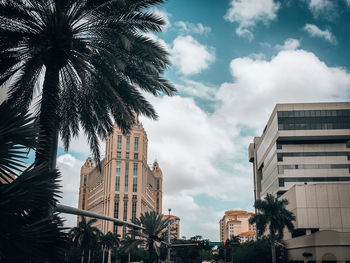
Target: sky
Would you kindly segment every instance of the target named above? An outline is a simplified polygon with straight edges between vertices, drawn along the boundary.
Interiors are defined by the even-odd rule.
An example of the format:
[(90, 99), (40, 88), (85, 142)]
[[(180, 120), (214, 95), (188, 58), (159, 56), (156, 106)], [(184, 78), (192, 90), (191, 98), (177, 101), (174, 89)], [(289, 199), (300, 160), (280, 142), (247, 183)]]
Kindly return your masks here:
[[(158, 41), (169, 51), (172, 64), (164, 75), (178, 88), (178, 95), (171, 97), (147, 97), (154, 106), (159, 116), (158, 122), (140, 117), (149, 139), (148, 163), (157, 160), (163, 172), (163, 213), (171, 208), (173, 214), (181, 218), (180, 236), (200, 235), (213, 241), (219, 241), (219, 221), (227, 210), (242, 210), (253, 211), (253, 167), (248, 161), (248, 147), (255, 136), (260, 136), (273, 109), (277, 103), (323, 102), (330, 101), (350, 101), (350, 93), (350, 0), (190, 0), (170, 0), (152, 10), (166, 19), (167, 23), (162, 33), (147, 35)], [(86, 158), (91, 155), (86, 139), (83, 134), (72, 142), (69, 152), (64, 152), (60, 144), (57, 164), (62, 173), (63, 197), (60, 203), (77, 207), (80, 169)], [(74, 226), (77, 220), (72, 216), (66, 216), (66, 226)], [(100, 147), (104, 152), (104, 141)]]

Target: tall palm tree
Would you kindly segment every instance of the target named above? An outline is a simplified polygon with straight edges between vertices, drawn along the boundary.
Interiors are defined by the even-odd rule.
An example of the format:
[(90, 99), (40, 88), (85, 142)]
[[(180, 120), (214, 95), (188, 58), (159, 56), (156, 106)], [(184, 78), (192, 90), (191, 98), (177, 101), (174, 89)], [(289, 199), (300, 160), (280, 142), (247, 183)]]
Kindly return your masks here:
[(42, 165), (26, 167), (24, 160), (27, 154), (27, 148), (32, 149), (36, 149), (36, 144), (38, 137), (38, 128), (36, 124), (28, 114), (8, 109), (7, 105), (1, 104), (0, 107), (0, 262), (51, 262), (60, 262), (67, 239), (62, 227), (62, 222), (56, 213), (49, 217), (42, 213), (42, 207), (49, 207), (57, 201), (59, 190), (58, 180), (60, 175), (57, 170), (49, 171)]
[(162, 231), (167, 228), (168, 223), (168, 219), (163, 219), (162, 215), (160, 215), (153, 211), (142, 214), (139, 219), (137, 218), (132, 221), (136, 224), (144, 227), (144, 229), (135, 233), (142, 241), (146, 243), (146, 247), (148, 248), (150, 262), (153, 262), (154, 258), (158, 259), (159, 254), (158, 249), (155, 243), (157, 241), (161, 241)]
[(256, 200), (254, 206), (257, 209), (258, 213), (253, 216), (249, 219), (249, 224), (255, 224), (258, 231), (258, 237), (264, 235), (267, 226), (269, 230), (269, 236), (271, 244), (272, 256), (272, 262), (275, 263), (276, 261), (276, 251), (275, 242), (283, 239), (283, 232), (286, 226), (291, 233), (294, 228), (293, 221), (295, 221), (295, 217), (293, 213), (287, 210), (285, 206), (288, 205), (288, 200), (284, 199), (280, 200), (276, 197), (268, 193), (264, 200)]
[(160, 32), (165, 23), (164, 19), (151, 12), (150, 8), (162, 3), (162, 0), (1, 0), (0, 7), (0, 87), (8, 87), (8, 105), (26, 110), (30, 107), (36, 89), (40, 98), (37, 116), (44, 139), (39, 146), (44, 149), (44, 153), (38, 152), (36, 156), (37, 163), (46, 163), (50, 169), (54, 169), (56, 164), (58, 133), (60, 133), (67, 151), (71, 137), (77, 136), (81, 126), (87, 136), (96, 161), (99, 162), (100, 156), (97, 137), (103, 138), (112, 131), (114, 120), (124, 133), (128, 132), (136, 120), (135, 114), (142, 114), (156, 120), (157, 115), (154, 109), (143, 96), (144, 92), (156, 95), (163, 93), (171, 96), (176, 90), (162, 75), (169, 64), (168, 54), (161, 45), (145, 36), (145, 32)]
[(81, 262), (83, 263), (86, 256), (87, 254), (88, 256), (88, 263), (90, 263), (91, 259), (91, 252), (96, 246), (98, 242), (98, 236), (100, 235), (100, 231), (96, 227), (92, 226), (97, 220), (98, 219), (90, 219), (89, 221), (85, 221), (87, 220), (83, 216), (77, 227), (72, 228), (69, 233), (71, 235), (73, 242), (75, 246), (79, 246), (81, 249), (82, 256), (81, 258)]

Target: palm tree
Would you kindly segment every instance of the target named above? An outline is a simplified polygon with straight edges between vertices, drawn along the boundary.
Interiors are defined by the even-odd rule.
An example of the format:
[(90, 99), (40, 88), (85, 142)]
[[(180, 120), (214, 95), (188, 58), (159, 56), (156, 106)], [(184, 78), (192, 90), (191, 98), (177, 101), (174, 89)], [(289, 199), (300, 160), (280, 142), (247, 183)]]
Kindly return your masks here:
[(27, 155), (27, 149), (36, 149), (36, 144), (38, 137), (38, 126), (28, 114), (9, 109), (7, 105), (1, 104), (0, 107), (0, 262), (51, 262), (61, 262), (67, 239), (62, 227), (62, 223), (57, 214), (47, 217), (42, 212), (42, 208), (49, 207), (53, 205), (57, 200), (59, 192), (58, 180), (60, 175), (57, 170), (49, 171), (41, 165), (35, 167), (31, 166), (27, 167), (23, 162)]
[(154, 258), (158, 259), (159, 253), (158, 249), (155, 242), (158, 241), (162, 241), (161, 237), (162, 235), (162, 231), (167, 228), (168, 223), (168, 219), (163, 219), (162, 215), (160, 215), (153, 211), (142, 214), (139, 219), (137, 218), (132, 221), (136, 224), (142, 226), (145, 228), (135, 233), (143, 242), (145, 242), (149, 252), (149, 256), (150, 262), (153, 262)]
[(105, 252), (107, 248), (108, 250), (108, 258), (107, 263), (111, 262), (111, 256), (112, 248), (117, 247), (120, 245), (120, 240), (119, 237), (121, 236), (116, 233), (109, 232), (105, 235), (101, 234), (100, 237), (100, 241), (102, 248), (102, 263), (106, 262), (105, 261)]
[(0, 87), (8, 87), (8, 105), (27, 111), (37, 90), (40, 98), (37, 116), (41, 129), (40, 133), (46, 138), (39, 145), (45, 151), (36, 153), (36, 163), (45, 163), (51, 170), (56, 167), (58, 133), (60, 133), (67, 151), (72, 136), (77, 136), (81, 126), (87, 136), (96, 161), (100, 160), (98, 137), (103, 138), (112, 131), (114, 120), (124, 133), (127, 133), (136, 121), (135, 115), (142, 114), (156, 120), (157, 115), (154, 109), (143, 96), (143, 92), (150, 93), (156, 96), (162, 93), (172, 95), (177, 90), (161, 76), (169, 65), (168, 54), (160, 44), (145, 36), (145, 32), (160, 32), (165, 23), (164, 19), (151, 12), (150, 8), (164, 2), (163, 0), (1, 0), (0, 7)]
[(69, 233), (71, 235), (73, 242), (75, 246), (80, 246), (82, 254), (81, 261), (83, 263), (85, 257), (87, 253), (88, 257), (88, 263), (90, 263), (91, 259), (91, 251), (97, 246), (98, 240), (98, 236), (100, 235), (100, 231), (95, 227), (91, 226), (98, 220), (96, 219), (91, 219), (88, 221), (86, 221), (85, 217), (82, 217), (80, 222), (79, 222), (77, 227), (72, 228)]
[(288, 205), (288, 200), (284, 199), (280, 200), (272, 195), (268, 193), (264, 200), (256, 200), (254, 206), (257, 209), (258, 213), (251, 217), (249, 221), (250, 225), (255, 223), (258, 231), (258, 236), (263, 236), (267, 227), (269, 228), (269, 236), (271, 244), (272, 256), (272, 262), (275, 263), (276, 261), (276, 251), (275, 242), (283, 239), (283, 231), (286, 226), (291, 233), (294, 228), (293, 221), (295, 221), (295, 217), (293, 213), (287, 210), (285, 206)]

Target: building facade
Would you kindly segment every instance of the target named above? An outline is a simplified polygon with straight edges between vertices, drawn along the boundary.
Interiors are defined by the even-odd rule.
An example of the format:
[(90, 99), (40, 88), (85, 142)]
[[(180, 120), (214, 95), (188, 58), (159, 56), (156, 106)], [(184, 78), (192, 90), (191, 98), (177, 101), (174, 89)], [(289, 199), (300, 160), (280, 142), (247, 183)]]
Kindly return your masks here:
[(350, 171), (350, 103), (345, 102), (343, 103), (312, 103), (290, 104), (277, 104), (270, 117), (261, 137), (255, 137), (254, 142), (249, 145), (249, 161), (253, 163), (254, 182), (255, 200), (261, 199), (269, 193), (279, 196), (284, 193), (295, 184), (325, 183), (350, 182)]
[(224, 217), (219, 221), (220, 227), (220, 242), (224, 242), (229, 239), (233, 236), (236, 236), (240, 237), (241, 242), (246, 242), (254, 239), (255, 235), (255, 224), (249, 224), (249, 218), (255, 214), (246, 211), (240, 210), (230, 210), (226, 211)]
[(261, 137), (254, 138), (254, 143), (249, 144), (249, 161), (253, 163), (255, 199), (263, 199), (268, 193), (290, 201), (286, 208), (294, 213), (296, 218), (294, 231), (290, 234), (286, 229), (284, 236), (288, 251), (290, 260), (305, 262), (345, 262), (350, 261), (350, 102), (341, 103), (320, 103), (282, 104), (276, 105)]
[[(113, 133), (106, 137), (106, 144), (105, 157), (101, 162), (101, 168), (95, 167), (91, 158), (87, 159), (81, 170), (79, 198), (79, 208), (119, 219), (125, 221), (130, 221), (134, 218), (138, 218), (142, 214), (146, 212), (155, 211), (160, 215), (162, 210), (162, 183), (163, 177), (162, 172), (157, 162), (154, 162), (151, 168), (149, 167), (147, 157), (148, 140), (147, 135), (141, 123), (138, 122), (127, 136), (123, 135), (120, 129), (115, 124)], [(95, 225), (104, 233), (111, 231), (120, 234), (123, 239), (126, 234), (126, 227), (117, 226), (112, 222), (104, 220), (98, 220)]]
[[(172, 239), (179, 239), (180, 237), (180, 218), (176, 216), (172, 215), (163, 215), (163, 220), (168, 219), (170, 220), (171, 238)], [(167, 228), (162, 231), (164, 232), (168, 231)]]

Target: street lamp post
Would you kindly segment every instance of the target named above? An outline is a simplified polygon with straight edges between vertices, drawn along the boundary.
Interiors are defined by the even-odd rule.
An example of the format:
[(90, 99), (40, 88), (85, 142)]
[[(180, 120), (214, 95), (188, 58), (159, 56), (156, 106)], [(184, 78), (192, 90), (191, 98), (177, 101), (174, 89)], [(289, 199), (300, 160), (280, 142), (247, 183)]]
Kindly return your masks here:
[(168, 223), (168, 249), (167, 262), (170, 263), (170, 241), (171, 243), (170, 235), (170, 231), (171, 233), (170, 228), (170, 214), (171, 210), (169, 207), (168, 212), (169, 210)]

